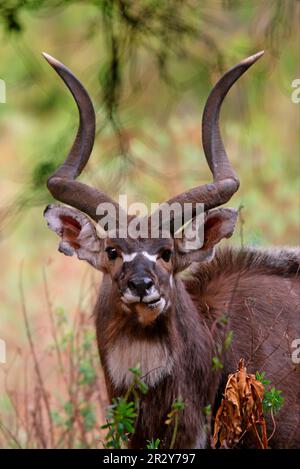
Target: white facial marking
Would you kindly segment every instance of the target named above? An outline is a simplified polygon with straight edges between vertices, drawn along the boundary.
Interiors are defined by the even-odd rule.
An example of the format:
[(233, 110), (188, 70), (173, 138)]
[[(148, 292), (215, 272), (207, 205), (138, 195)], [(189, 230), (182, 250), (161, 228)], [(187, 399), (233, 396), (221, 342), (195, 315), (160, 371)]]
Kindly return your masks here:
[(140, 297), (131, 293), (131, 291), (128, 287), (123, 294), (121, 300), (128, 304), (132, 303), (136, 303), (140, 301)]
[(144, 252), (143, 250), (142, 255), (145, 257), (149, 260), (153, 262), (156, 262), (158, 256), (156, 255), (158, 254), (152, 255), (145, 251)]
[[(153, 295), (149, 296), (143, 297), (142, 304), (148, 305), (146, 306), (150, 309), (154, 309), (154, 308), (159, 310), (159, 314), (163, 312), (166, 308), (166, 304), (168, 306), (165, 299), (162, 297), (155, 295), (156, 296)], [(140, 298), (138, 296), (134, 295), (131, 294), (127, 289), (121, 298), (122, 302), (126, 305), (132, 304), (140, 302)]]
[(173, 365), (173, 359), (165, 345), (158, 342), (154, 343), (146, 341), (130, 340), (126, 337), (122, 337), (113, 344), (108, 351), (108, 357), (107, 361), (109, 373), (113, 382), (116, 387), (124, 386), (129, 387), (133, 379), (133, 375), (128, 369), (135, 366), (139, 363), (142, 371), (143, 380), (149, 387), (153, 387), (167, 375), (171, 374)]
[(161, 297), (156, 303), (152, 303), (147, 306), (151, 309), (155, 309), (154, 308), (159, 310), (159, 313), (161, 313), (165, 310), (166, 306), (166, 301), (165, 299)]
[(124, 262), (130, 262), (139, 254), (141, 254), (149, 260), (153, 262), (156, 262), (158, 256), (157, 255), (157, 254), (154, 255), (150, 254), (146, 251), (141, 251), (143, 252), (135, 252), (128, 254), (122, 253), (122, 257)]
[[(159, 300), (160, 296), (159, 292), (155, 286), (154, 285), (149, 289), (151, 290), (147, 290), (148, 294), (143, 297), (142, 301), (143, 303), (147, 303), (155, 300)], [(131, 303), (138, 302), (140, 301), (140, 297), (136, 295), (132, 292), (130, 288), (127, 288), (124, 292), (122, 296), (123, 301), (126, 303)]]
[(143, 297), (143, 302), (147, 303), (152, 301), (160, 299), (160, 295), (158, 291), (155, 286), (152, 286), (149, 291), (148, 294)]
[(124, 262), (130, 262), (136, 257), (137, 253), (136, 252), (132, 252), (134, 253), (128, 254), (122, 253), (123, 261)]

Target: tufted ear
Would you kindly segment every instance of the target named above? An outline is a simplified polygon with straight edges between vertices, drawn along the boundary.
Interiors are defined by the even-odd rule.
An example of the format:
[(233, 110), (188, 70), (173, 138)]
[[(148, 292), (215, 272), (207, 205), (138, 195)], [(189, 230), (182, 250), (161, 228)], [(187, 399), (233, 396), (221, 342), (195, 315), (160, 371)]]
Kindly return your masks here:
[(58, 250), (66, 255), (71, 256), (75, 253), (79, 259), (87, 261), (97, 269), (100, 269), (100, 256), (101, 240), (97, 235), (96, 229), (93, 223), (88, 217), (78, 210), (70, 208), (66, 206), (52, 204), (47, 206), (44, 212), (44, 216), (47, 221), (48, 227), (58, 235), (61, 239)]
[[(221, 208), (219, 209), (212, 209), (204, 214), (204, 221), (196, 228), (202, 231), (202, 236), (198, 235), (188, 240), (184, 237), (176, 239), (175, 241), (177, 245), (177, 271), (181, 271), (185, 269), (193, 262), (209, 262), (214, 256), (214, 246), (223, 239), (231, 237), (234, 231), (237, 219), (238, 213), (235, 209), (225, 208)], [(196, 232), (195, 229), (196, 220), (191, 221), (191, 228), (188, 228), (188, 232)]]

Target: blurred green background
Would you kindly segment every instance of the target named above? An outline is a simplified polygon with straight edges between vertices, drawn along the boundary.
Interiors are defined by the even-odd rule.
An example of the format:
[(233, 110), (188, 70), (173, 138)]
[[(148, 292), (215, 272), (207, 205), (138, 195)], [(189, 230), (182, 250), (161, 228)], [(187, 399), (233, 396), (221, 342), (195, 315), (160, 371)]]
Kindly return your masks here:
[[(97, 115), (97, 137), (91, 160), (81, 179), (102, 188), (112, 196), (127, 193), (130, 201), (160, 202), (190, 187), (210, 181), (210, 174), (202, 152), (200, 131), (201, 115), (208, 93), (222, 72), (252, 53), (265, 49), (265, 55), (235, 86), (227, 98), (222, 113), (223, 136), (230, 159), (241, 180), (241, 188), (228, 205), (242, 208), (242, 220), (231, 242), (261, 246), (276, 245), (294, 245), (299, 243), (299, 104), (292, 102), (292, 81), (299, 77), (299, 21), (300, 3), (296, 0), (267, 0), (246, 2), (237, 0), (164, 0), (115, 0), (73, 1), (13, 0), (0, 3), (0, 78), (6, 82), (6, 104), (0, 104), (1, 199), (0, 204), (1, 237), (0, 250), (1, 267), (0, 300), (1, 304), (0, 337), (7, 342), (7, 365), (0, 365), (0, 387), (17, 349), (20, 356), (14, 366), (14, 375), (23, 368), (27, 344), (21, 310), (19, 277), (22, 262), (27, 311), (33, 333), (41, 349), (49, 338), (49, 327), (44, 315), (45, 299), (42, 270), (46, 268), (52, 304), (76, 315), (79, 306), (90, 322), (90, 299), (95, 293), (88, 285), (97, 285), (100, 276), (82, 263), (57, 253), (57, 238), (47, 228), (41, 212), (51, 199), (45, 184), (47, 177), (68, 152), (77, 128), (77, 111), (71, 97), (57, 76), (41, 56), (41, 51), (46, 51), (70, 67), (86, 86), (93, 100)], [(0, 412), (11, 413), (10, 401), (0, 393)], [(77, 306), (84, 277), (88, 292)], [(20, 376), (13, 376), (12, 385), (18, 390)]]

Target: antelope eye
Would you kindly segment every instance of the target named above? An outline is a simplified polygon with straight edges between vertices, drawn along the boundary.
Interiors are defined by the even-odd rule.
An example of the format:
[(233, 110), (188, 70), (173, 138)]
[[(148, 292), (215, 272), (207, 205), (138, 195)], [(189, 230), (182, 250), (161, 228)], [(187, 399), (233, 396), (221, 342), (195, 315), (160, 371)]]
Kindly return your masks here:
[(105, 250), (107, 254), (109, 260), (114, 260), (118, 257), (118, 253), (116, 249), (112, 247), (107, 247)]
[(166, 249), (161, 253), (161, 257), (165, 262), (169, 262), (171, 258), (172, 254), (172, 251), (170, 249)]

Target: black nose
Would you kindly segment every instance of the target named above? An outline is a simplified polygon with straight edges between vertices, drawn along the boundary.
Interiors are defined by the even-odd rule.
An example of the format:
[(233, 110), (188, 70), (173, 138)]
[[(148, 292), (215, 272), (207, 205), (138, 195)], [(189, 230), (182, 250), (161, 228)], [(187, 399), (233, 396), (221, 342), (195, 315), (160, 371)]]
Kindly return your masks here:
[(134, 292), (141, 298), (145, 296), (146, 295), (146, 291), (150, 289), (153, 285), (153, 281), (148, 277), (133, 277), (135, 278), (131, 278), (128, 282), (128, 286), (132, 292)]

